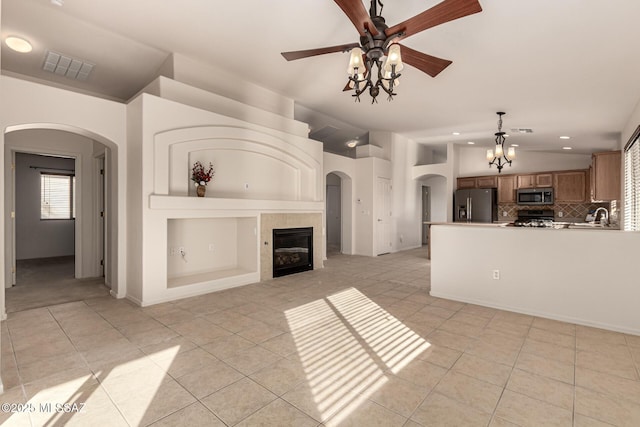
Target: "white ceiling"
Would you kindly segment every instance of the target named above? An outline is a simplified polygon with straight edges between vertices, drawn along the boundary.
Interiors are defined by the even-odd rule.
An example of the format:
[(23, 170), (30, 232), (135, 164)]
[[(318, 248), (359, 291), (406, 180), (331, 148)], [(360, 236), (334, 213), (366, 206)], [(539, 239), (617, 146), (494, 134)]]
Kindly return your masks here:
[[(634, 0), (480, 0), (483, 12), (432, 28), (403, 41), (407, 46), (454, 62), (434, 79), (410, 66), (404, 68), (397, 98), (388, 103), (383, 95), (373, 106), (367, 94), (359, 104), (343, 88), (345, 84), (348, 53), (337, 53), (288, 62), (281, 57), (280, 52), (358, 42), (357, 31), (332, 0), (109, 0), (65, 0), (62, 7), (53, 5), (50, 0), (2, 0), (2, 37), (19, 34), (34, 43), (34, 52), (20, 55), (2, 46), (2, 65), (4, 72), (17, 73), (121, 100), (128, 100), (150, 80), (169, 53), (175, 52), (228, 69), (243, 78), (296, 100), (306, 110), (305, 119), (315, 128), (313, 110), (354, 126), (356, 132), (373, 130), (392, 131), (426, 144), (475, 141), (479, 145), (491, 145), (496, 127), (496, 111), (506, 111), (503, 128), (533, 128), (533, 135), (512, 134), (509, 141), (520, 144), (522, 150), (558, 150), (564, 145), (572, 145), (575, 153), (617, 148), (619, 134), (640, 98), (640, 42), (636, 22), (640, 12), (640, 1)], [(76, 82), (41, 71), (47, 49), (97, 64), (87, 82)], [(438, 0), (387, 1), (382, 14), (391, 26), (437, 4)], [(560, 140), (559, 135), (571, 135), (570, 142)]]

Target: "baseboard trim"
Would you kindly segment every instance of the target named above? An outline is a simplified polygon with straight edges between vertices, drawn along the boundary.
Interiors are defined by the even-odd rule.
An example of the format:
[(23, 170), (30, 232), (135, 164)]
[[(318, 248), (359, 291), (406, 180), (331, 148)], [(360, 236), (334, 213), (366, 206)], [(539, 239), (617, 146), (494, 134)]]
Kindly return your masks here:
[(541, 311), (535, 310), (530, 310), (514, 306), (507, 306), (478, 299), (466, 298), (444, 292), (438, 292), (433, 290), (429, 292), (431, 296), (493, 308), (528, 315), (566, 322), (584, 326), (592, 327), (634, 335), (640, 336), (640, 329), (624, 326), (610, 324), (587, 319), (579, 318)]

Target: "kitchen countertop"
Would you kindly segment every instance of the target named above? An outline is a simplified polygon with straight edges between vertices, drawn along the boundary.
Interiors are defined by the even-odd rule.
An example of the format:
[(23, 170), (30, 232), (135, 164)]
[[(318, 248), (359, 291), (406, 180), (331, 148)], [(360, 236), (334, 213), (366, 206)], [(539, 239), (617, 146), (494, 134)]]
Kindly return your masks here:
[(566, 229), (573, 230), (587, 230), (610, 231), (620, 231), (620, 225), (605, 226), (584, 222), (554, 222), (552, 227), (515, 227), (513, 222), (476, 223), (472, 222), (432, 222), (426, 221), (422, 224), (429, 225), (448, 225), (461, 226), (505, 228), (532, 229), (544, 230), (546, 229), (559, 230), (557, 229), (566, 230)]

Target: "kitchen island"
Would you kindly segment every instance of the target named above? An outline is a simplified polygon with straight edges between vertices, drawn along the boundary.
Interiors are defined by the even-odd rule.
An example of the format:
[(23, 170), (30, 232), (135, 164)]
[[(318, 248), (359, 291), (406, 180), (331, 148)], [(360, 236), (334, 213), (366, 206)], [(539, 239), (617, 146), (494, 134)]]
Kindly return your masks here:
[(471, 226), (452, 224), (431, 224), (431, 295), (444, 298), (580, 324), (640, 335), (640, 263), (637, 258), (640, 241), (640, 233), (603, 229), (569, 229), (502, 227), (490, 224)]

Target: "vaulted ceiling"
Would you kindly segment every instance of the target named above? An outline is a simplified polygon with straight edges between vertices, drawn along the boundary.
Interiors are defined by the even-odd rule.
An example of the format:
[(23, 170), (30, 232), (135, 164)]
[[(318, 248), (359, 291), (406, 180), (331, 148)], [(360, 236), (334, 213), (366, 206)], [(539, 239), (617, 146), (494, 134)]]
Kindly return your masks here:
[[(170, 53), (175, 52), (226, 69), (245, 79), (295, 100), (305, 110), (305, 118), (316, 132), (322, 121), (313, 118), (330, 116), (350, 125), (353, 135), (371, 130), (392, 131), (426, 144), (440, 144), (451, 141), (490, 146), (496, 127), (496, 111), (506, 111), (504, 127), (523, 150), (560, 151), (562, 146), (571, 145), (576, 153), (617, 148), (619, 134), (640, 98), (640, 38), (637, 34), (638, 1), (566, 0), (479, 0), (484, 11), (427, 30), (403, 41), (409, 47), (454, 62), (435, 79), (407, 65), (396, 98), (389, 103), (383, 95), (375, 105), (365, 95), (359, 104), (343, 88), (347, 80), (348, 53), (337, 53), (287, 62), (279, 52), (358, 42), (358, 32), (333, 0), (251, 0), (233, 1), (211, 0), (65, 0), (60, 7), (47, 0), (2, 0), (2, 38), (13, 34), (27, 38), (34, 46), (34, 52), (19, 55), (2, 44), (2, 72), (20, 74), (125, 102), (147, 83)], [(46, 51), (55, 51), (96, 65), (87, 81), (71, 80), (42, 70)], [(436, 0), (405, 0), (397, 2), (386, 1), (382, 14), (391, 26), (440, 3)], [(533, 134), (511, 132), (514, 128), (532, 128)], [(558, 138), (563, 135), (571, 136), (569, 142)]]

